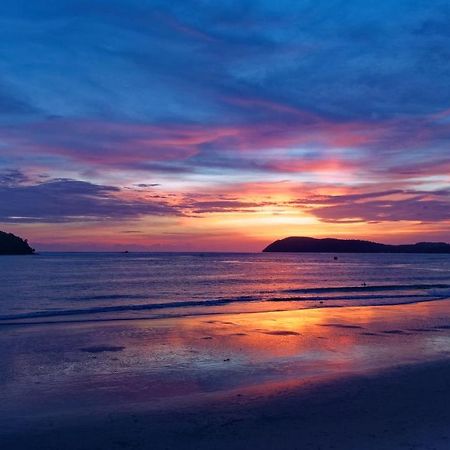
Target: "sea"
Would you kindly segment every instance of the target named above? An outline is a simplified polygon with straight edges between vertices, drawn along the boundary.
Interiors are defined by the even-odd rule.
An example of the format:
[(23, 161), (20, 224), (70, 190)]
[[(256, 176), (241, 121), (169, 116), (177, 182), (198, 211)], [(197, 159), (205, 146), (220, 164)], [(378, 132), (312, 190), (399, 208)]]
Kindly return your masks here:
[(320, 308), (411, 303), (450, 298), (450, 255), (412, 254), (250, 253), (42, 253), (31, 256), (0, 256), (0, 324), (39, 322), (78, 322), (147, 319), (196, 315)]

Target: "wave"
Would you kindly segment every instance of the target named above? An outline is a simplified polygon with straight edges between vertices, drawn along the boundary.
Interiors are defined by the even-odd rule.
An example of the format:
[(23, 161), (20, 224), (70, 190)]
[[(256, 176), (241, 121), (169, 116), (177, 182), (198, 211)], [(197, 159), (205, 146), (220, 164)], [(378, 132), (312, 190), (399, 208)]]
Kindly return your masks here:
[[(272, 297), (251, 296), (198, 300), (177, 301), (161, 303), (128, 304), (109, 306), (98, 306), (87, 308), (66, 309), (37, 311), (15, 314), (0, 315), (0, 322), (13, 321), (24, 319), (54, 318), (66, 316), (91, 315), (97, 315), (113, 313), (165, 310), (180, 308), (192, 308), (201, 307), (206, 308), (223, 306), (238, 303), (262, 302), (266, 303), (295, 302), (314, 302), (345, 301), (360, 302), (360, 305), (369, 304), (366, 302), (385, 300), (401, 300), (422, 301), (450, 297), (450, 284), (416, 284), (414, 285), (389, 285), (367, 286), (345, 286), (318, 288), (308, 288), (284, 290), (280, 293), (303, 294), (307, 295), (286, 297), (280, 296), (274, 297), (272, 292)], [(94, 296), (90, 299), (115, 299), (119, 296), (113, 295), (108, 296)], [(121, 298), (136, 298), (132, 295), (126, 295)], [(340, 293), (346, 293), (346, 295), (335, 295)], [(406, 291), (400, 294), (399, 291)], [(352, 293), (356, 295), (347, 295)]]
[(444, 298), (446, 297), (450, 297), (450, 289), (444, 288), (440, 289), (434, 289), (430, 290), (429, 294), (433, 296)]
[(410, 291), (415, 290), (447, 289), (450, 289), (450, 284), (424, 284), (404, 285), (392, 284), (390, 285), (380, 285), (342, 286), (315, 288), (302, 288), (290, 289), (282, 291), (288, 293), (318, 293), (345, 292), (359, 292), (363, 291), (367, 292), (384, 291), (393, 291), (406, 290)]
[(106, 300), (112, 300), (135, 299), (144, 299), (148, 297), (144, 295), (124, 294), (111, 294), (109, 295), (98, 295), (88, 296), (90, 295), (73, 297), (68, 298), (69, 301), (85, 301)]
[(261, 298), (251, 298), (247, 297), (243, 298), (237, 298), (223, 299), (192, 301), (184, 301), (160, 303), (129, 305), (107, 306), (94, 307), (90, 308), (74, 309), (40, 311), (0, 316), (0, 321), (37, 318), (44, 318), (64, 316), (91, 314), (97, 314), (115, 312), (125, 312), (142, 311), (185, 307), (210, 306), (220, 306), (238, 302), (261, 301)]

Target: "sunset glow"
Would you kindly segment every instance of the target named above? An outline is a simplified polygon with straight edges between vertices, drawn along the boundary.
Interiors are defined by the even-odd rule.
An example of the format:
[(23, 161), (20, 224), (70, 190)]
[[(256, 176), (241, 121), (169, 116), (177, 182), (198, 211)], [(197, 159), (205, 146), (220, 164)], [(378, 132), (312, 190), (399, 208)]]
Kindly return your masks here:
[[(24, 236), (39, 250), (259, 251), (272, 240), (292, 235), (322, 237), (353, 237), (397, 243), (425, 240), (444, 241), (450, 239), (450, 130), (448, 60), (448, 36), (443, 31), (439, 8), (418, 7), (415, 14), (405, 2), (388, 2), (376, 9), (357, 9), (350, 1), (339, 6), (339, 20), (331, 20), (338, 4), (314, 7), (308, 2), (203, 2), (200, 8), (185, 2), (108, 2), (107, 12), (101, 2), (75, 6), (37, 1), (26, 12), (7, 1), (2, 8), (2, 84), (0, 88), (0, 227)], [(430, 53), (438, 56), (423, 60)]]

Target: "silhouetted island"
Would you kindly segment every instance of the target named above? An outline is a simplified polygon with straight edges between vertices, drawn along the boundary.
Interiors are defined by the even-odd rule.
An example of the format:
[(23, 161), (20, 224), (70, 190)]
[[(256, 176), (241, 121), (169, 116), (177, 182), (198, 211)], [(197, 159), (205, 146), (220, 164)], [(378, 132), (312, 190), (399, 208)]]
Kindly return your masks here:
[(23, 239), (11, 233), (0, 231), (0, 255), (18, 255), (32, 254), (36, 251), (32, 248), (31, 248), (26, 239)]
[(274, 242), (266, 247), (262, 252), (307, 252), (352, 253), (419, 253), (450, 254), (450, 244), (439, 242), (422, 242), (414, 244), (396, 245), (390, 245), (361, 240), (348, 240), (327, 238), (323, 239), (319, 239), (308, 237), (288, 237)]

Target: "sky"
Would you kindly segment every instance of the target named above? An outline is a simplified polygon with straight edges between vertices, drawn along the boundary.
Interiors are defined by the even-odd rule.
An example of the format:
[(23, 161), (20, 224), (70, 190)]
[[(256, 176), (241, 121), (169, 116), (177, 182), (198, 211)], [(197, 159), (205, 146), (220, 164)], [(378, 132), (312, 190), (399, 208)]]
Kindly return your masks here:
[(0, 7), (0, 229), (24, 236), (39, 250), (258, 251), (275, 239), (290, 236), (359, 238), (391, 243), (450, 240), (450, 9), (448, 0), (311, 1), (183, 0), (2, 0)]

